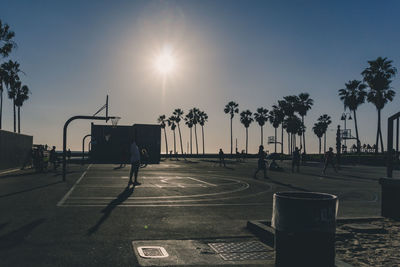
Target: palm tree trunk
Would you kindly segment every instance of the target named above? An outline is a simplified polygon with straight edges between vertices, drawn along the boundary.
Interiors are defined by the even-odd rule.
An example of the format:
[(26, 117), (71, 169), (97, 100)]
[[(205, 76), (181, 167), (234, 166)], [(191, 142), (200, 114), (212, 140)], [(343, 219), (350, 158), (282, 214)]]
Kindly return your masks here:
[(14, 116), (13, 115), (14, 122), (13, 120), (14, 124), (13, 127), (14, 125), (14, 132), (16, 132), (16, 112), (15, 97), (13, 100), (13, 114)]
[(246, 126), (246, 156), (248, 153), (248, 129)]
[[(306, 154), (306, 149), (305, 134), (305, 129), (302, 133), (303, 141), (303, 153)], [(302, 122), (304, 126), (304, 116), (302, 116)]]
[(357, 153), (360, 153), (360, 145), (359, 136), (357, 123), (356, 110), (353, 110), (354, 120), (356, 133), (357, 147)]
[(180, 127), (179, 123), (177, 123), (178, 125), (178, 129), (180, 140), (181, 152), (182, 156), (184, 153), (183, 149), (182, 138), (181, 134)]
[(231, 137), (231, 156), (233, 153), (233, 139), (232, 124), (232, 118), (230, 119), (230, 123)]
[(167, 136), (166, 132), (166, 128), (164, 127), (165, 142), (166, 146), (166, 154), (167, 156), (169, 151), (168, 150)]
[(173, 130), (174, 142), (174, 156), (176, 153), (176, 141), (175, 130)]
[(290, 152), (290, 134), (288, 133), (287, 132), (288, 136), (288, 155), (292, 154)]
[(261, 145), (263, 145), (263, 126), (259, 127), (261, 128)]
[(376, 143), (376, 147), (375, 152), (377, 155), (378, 151), (378, 144), (379, 140), (380, 126), (380, 122), (381, 118), (380, 109), (378, 109), (378, 124), (377, 128)]
[(195, 130), (195, 134), (196, 148), (196, 153), (198, 156), (198, 146), (197, 133), (197, 129), (196, 125), (194, 126)]
[(324, 155), (326, 152), (326, 131), (324, 134)]
[(192, 155), (193, 154), (192, 149), (192, 126), (190, 129), (190, 154)]
[(204, 135), (204, 126), (202, 126), (202, 137), (203, 151), (203, 156), (205, 154), (205, 150)]
[(18, 105), (18, 133), (20, 133), (20, 108)]
[(283, 130), (283, 125), (282, 123), (281, 130), (281, 154), (283, 154), (283, 145), (284, 147), (283, 142), (284, 133)]
[(321, 154), (321, 139), (322, 138), (318, 137), (319, 141), (319, 154)]
[(274, 148), (274, 152), (277, 153), (277, 142), (276, 144), (277, 138), (277, 128), (275, 128), (275, 141)]

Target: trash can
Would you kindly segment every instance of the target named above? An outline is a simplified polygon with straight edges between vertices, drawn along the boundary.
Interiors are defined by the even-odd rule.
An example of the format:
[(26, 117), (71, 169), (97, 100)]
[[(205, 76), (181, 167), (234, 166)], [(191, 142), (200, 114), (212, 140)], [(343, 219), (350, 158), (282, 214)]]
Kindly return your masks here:
[(400, 179), (390, 178), (380, 178), (379, 182), (381, 185), (381, 193), (382, 191), (381, 199), (381, 216), (391, 218), (396, 220), (400, 220), (400, 210), (399, 206), (400, 200)]
[(273, 197), (273, 204), (272, 227), (275, 228), (275, 262), (276, 266), (284, 266), (335, 267), (335, 243), (336, 221), (338, 201), (336, 196), (330, 194), (310, 192), (276, 192)]

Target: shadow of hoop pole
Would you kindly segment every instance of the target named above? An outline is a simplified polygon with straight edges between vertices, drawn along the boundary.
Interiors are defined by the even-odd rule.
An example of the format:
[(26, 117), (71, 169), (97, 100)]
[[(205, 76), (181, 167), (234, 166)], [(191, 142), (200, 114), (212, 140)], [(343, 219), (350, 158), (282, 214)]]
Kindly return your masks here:
[(67, 137), (67, 128), (70, 123), (74, 120), (80, 119), (91, 120), (103, 120), (107, 121), (110, 119), (115, 119), (118, 117), (108, 116), (104, 117), (100, 116), (89, 116), (77, 115), (79, 116), (74, 116), (68, 119), (64, 125), (63, 132), (63, 169), (62, 171), (63, 181), (67, 180), (66, 179), (66, 157)]

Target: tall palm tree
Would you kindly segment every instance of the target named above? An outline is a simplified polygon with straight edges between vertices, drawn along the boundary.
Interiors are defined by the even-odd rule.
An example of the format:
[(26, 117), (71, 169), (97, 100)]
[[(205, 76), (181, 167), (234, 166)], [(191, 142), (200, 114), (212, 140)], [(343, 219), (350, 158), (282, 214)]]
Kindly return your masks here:
[(204, 133), (204, 126), (205, 124), (208, 120), (208, 116), (204, 111), (200, 111), (199, 114), (199, 123), (202, 128), (202, 139), (203, 151), (203, 155), (205, 154), (205, 150)]
[(246, 154), (248, 154), (248, 129), (250, 125), (254, 120), (252, 117), (252, 112), (249, 110), (245, 110), (240, 113), (240, 121), (244, 126), (246, 130)]
[(314, 134), (318, 137), (319, 141), (319, 154), (321, 154), (321, 138), (323, 137), (324, 133), (324, 129), (323, 125), (319, 122), (316, 122), (313, 127), (312, 129), (313, 129)]
[(321, 125), (324, 135), (324, 153), (326, 153), (326, 133), (328, 128), (332, 121), (330, 116), (326, 114), (322, 114), (318, 119), (318, 121)]
[(385, 58), (379, 57), (375, 60), (368, 61), (369, 66), (361, 74), (363, 75), (363, 79), (367, 84), (370, 89), (367, 95), (367, 101), (374, 104), (378, 112), (378, 121), (376, 141), (376, 148), (375, 153), (378, 153), (379, 137), (380, 137), (382, 153), (384, 151), (383, 140), (381, 130), (381, 111), (384, 107), (386, 103), (393, 100), (396, 92), (392, 90), (390, 85), (398, 69), (392, 66), (392, 61)]
[(256, 113), (254, 113), (254, 119), (259, 125), (261, 129), (261, 145), (263, 145), (263, 127), (268, 120), (269, 117), (268, 110), (262, 107), (258, 108)]
[[(13, 39), (15, 35), (13, 31), (11, 31), (9, 25), (5, 24), (0, 20), (0, 57), (5, 59), (16, 45)], [(5, 70), (3, 70), (3, 66), (0, 66), (0, 129), (2, 129), (2, 117), (3, 97), (3, 93), (4, 89), (3, 84), (5, 83), (6, 75)]]
[[(298, 97), (298, 101), (296, 104), (296, 109), (299, 114), (301, 117), (303, 125), (304, 125), (304, 118), (307, 114), (307, 113), (311, 108), (313, 106), (314, 100), (309, 97), (311, 96), (307, 93), (300, 93)], [(304, 133), (301, 133), (303, 140), (303, 149), (305, 155), (306, 153), (305, 133), (305, 131)], [(305, 126), (304, 129), (305, 130)]]
[(277, 128), (281, 125), (283, 120), (282, 118), (284, 115), (282, 112), (281, 114), (279, 108), (275, 105), (274, 105), (272, 110), (269, 113), (269, 120), (272, 125), (274, 129), (275, 136), (274, 151), (276, 154), (277, 152)]
[(356, 134), (357, 144), (357, 151), (359, 154), (360, 150), (360, 143), (357, 121), (356, 111), (359, 106), (365, 102), (365, 99), (367, 94), (365, 90), (366, 87), (367, 86), (360, 81), (356, 80), (353, 80), (346, 83), (345, 84), (346, 89), (339, 89), (339, 94), (340, 98), (343, 102), (345, 108), (349, 108), (350, 111), (353, 111)]
[(29, 99), (29, 94), (30, 92), (28, 86), (24, 85), (22, 87), (20, 81), (17, 86), (19, 86), (18, 87), (15, 103), (17, 107), (18, 111), (18, 133), (20, 133), (20, 127), (21, 121), (20, 110), (24, 102)]
[(232, 122), (235, 113), (239, 113), (239, 109), (238, 108), (239, 104), (235, 103), (234, 101), (230, 101), (229, 103), (225, 105), (224, 111), (226, 114), (230, 114), (230, 121), (231, 139), (231, 154), (233, 154), (233, 137)]
[(173, 115), (175, 119), (176, 124), (177, 124), (179, 136), (180, 138), (181, 152), (183, 156), (184, 154), (182, 140), (181, 132), (180, 127), (180, 122), (183, 118), (183, 114), (184, 114), (183, 110), (182, 110), (178, 108), (173, 111)]
[(273, 105), (273, 108), (279, 122), (281, 126), (281, 154), (283, 154), (283, 141), (284, 127), (283, 123), (285, 116), (284, 108), (285, 104), (285, 102), (284, 100), (280, 100), (279, 102), (278, 100), (278, 105)]
[(192, 152), (192, 136), (193, 120), (193, 111), (191, 110), (190, 109), (187, 115), (186, 113), (185, 119), (184, 117), (185, 123), (188, 127), (190, 130), (190, 154), (194, 154)]
[[(296, 110), (296, 106), (298, 102), (298, 97), (295, 95), (291, 95), (289, 96), (285, 96), (283, 100), (278, 101), (278, 104), (282, 109), (284, 113), (286, 120), (291, 120), (294, 119), (290, 117), (294, 116), (294, 114)], [(283, 126), (286, 130), (288, 134), (288, 154), (291, 154), (292, 148), (293, 147), (292, 140), (292, 132), (287, 130), (287, 123), (284, 123)]]
[(196, 151), (197, 156), (198, 154), (198, 147), (197, 130), (197, 125), (199, 122), (199, 114), (200, 110), (197, 108), (192, 108), (191, 111), (193, 115), (192, 122), (194, 126), (195, 137)]
[(286, 117), (284, 121), (283, 120), (284, 127), (286, 130), (288, 134), (289, 145), (288, 150), (290, 155), (294, 149), (296, 145), (296, 134), (300, 131), (302, 130), (302, 123), (300, 117), (299, 119), (296, 115), (292, 115), (287, 117)]
[(176, 153), (176, 138), (175, 131), (176, 127), (175, 118), (174, 116), (170, 116), (167, 121), (168, 122), (168, 126), (170, 126), (172, 131), (173, 131), (174, 143), (174, 156)]
[(18, 62), (9, 60), (8, 62), (4, 62), (1, 66), (4, 71), (3, 75), (5, 76), (4, 83), (7, 89), (8, 93), (8, 98), (12, 100), (13, 102), (14, 125), (14, 132), (16, 132), (16, 109), (15, 100), (17, 93), (16, 85), (19, 81), (20, 80), (19, 75), (20, 72), (22, 72), (19, 67), (21, 66)]
[(166, 155), (168, 155), (168, 146), (166, 130), (166, 126), (167, 120), (165, 115), (160, 115), (158, 119), (157, 120), (157, 121), (160, 125), (161, 128), (164, 129), (164, 133), (166, 149)]

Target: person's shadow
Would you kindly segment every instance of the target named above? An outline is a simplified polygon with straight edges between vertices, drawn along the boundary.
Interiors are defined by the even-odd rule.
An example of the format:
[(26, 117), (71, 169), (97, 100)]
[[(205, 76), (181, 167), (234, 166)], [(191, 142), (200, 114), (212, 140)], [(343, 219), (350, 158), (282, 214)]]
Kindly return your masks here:
[(130, 187), (129, 183), (124, 190), (124, 191), (119, 194), (116, 199), (112, 200), (102, 211), (103, 215), (94, 226), (89, 229), (88, 230), (87, 235), (91, 235), (95, 233), (100, 227), (103, 222), (109, 217), (114, 208), (121, 204), (133, 194), (135, 186)]

